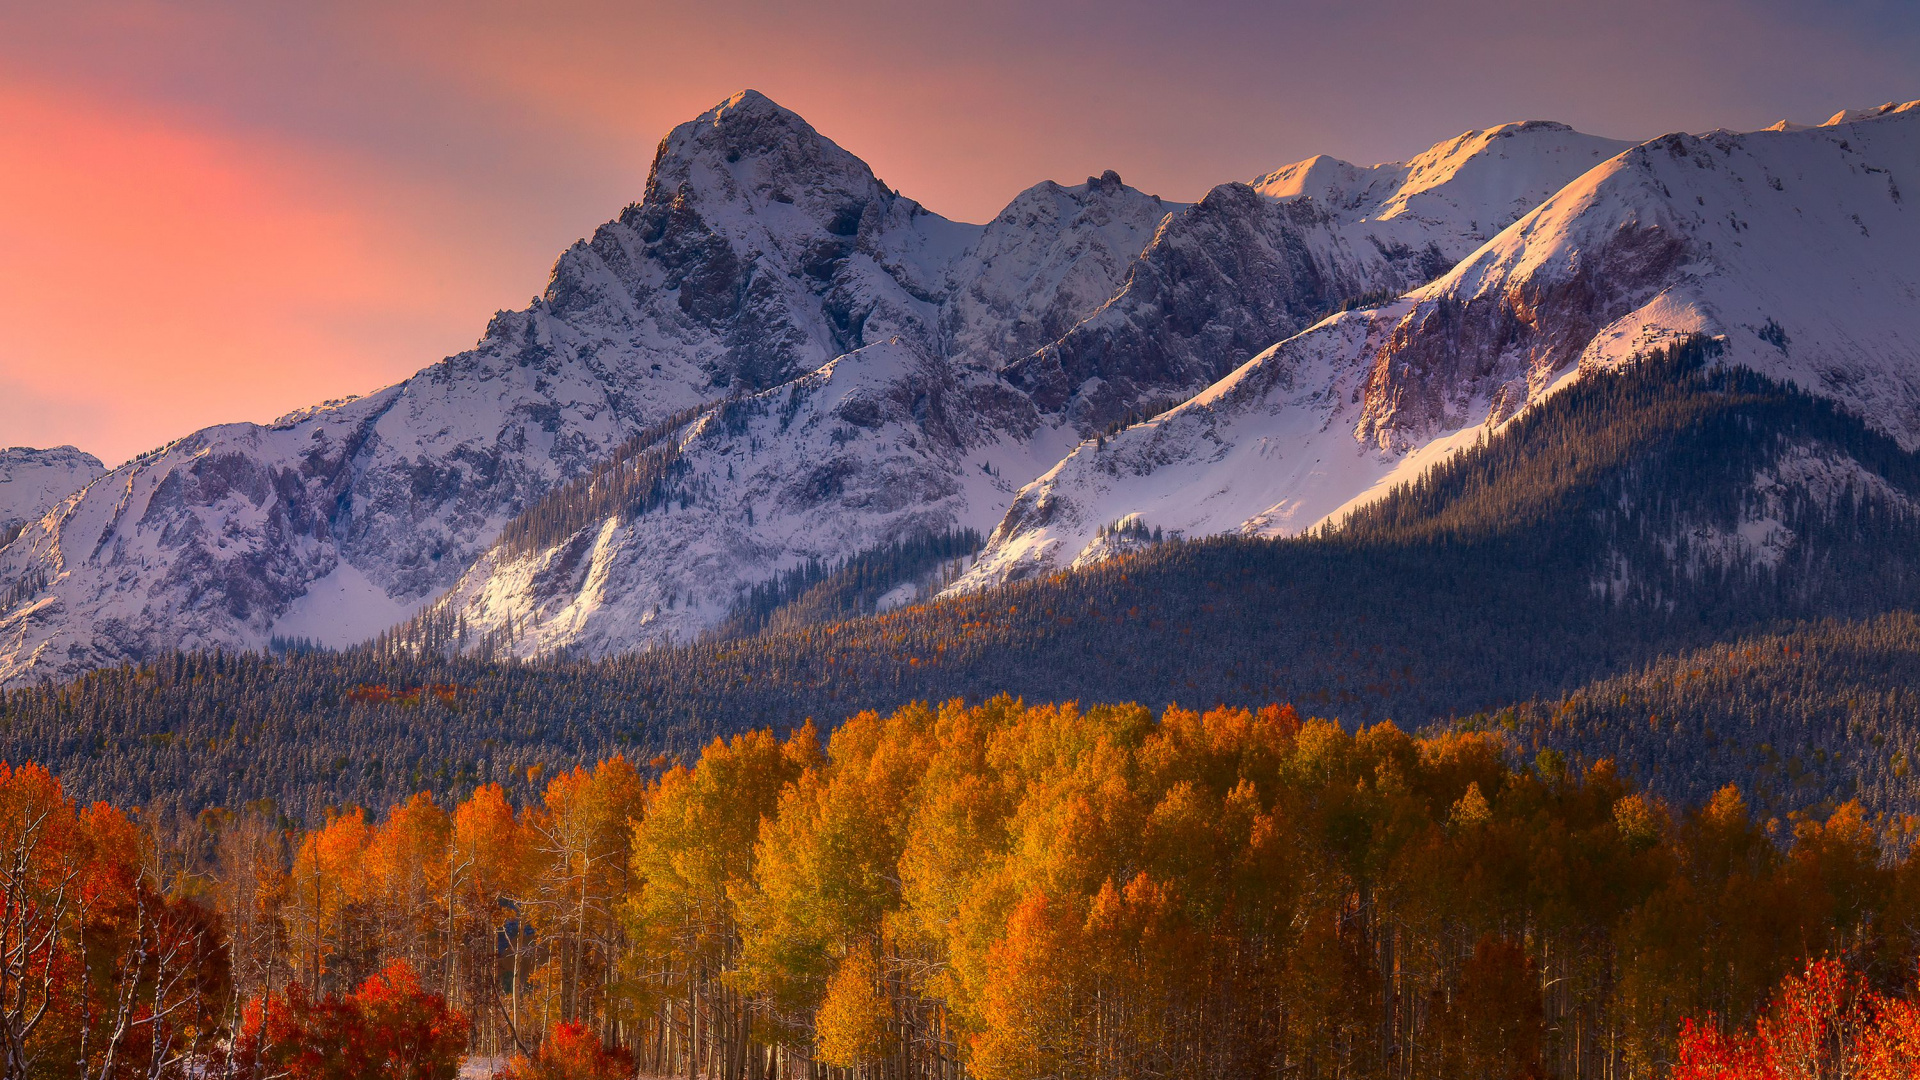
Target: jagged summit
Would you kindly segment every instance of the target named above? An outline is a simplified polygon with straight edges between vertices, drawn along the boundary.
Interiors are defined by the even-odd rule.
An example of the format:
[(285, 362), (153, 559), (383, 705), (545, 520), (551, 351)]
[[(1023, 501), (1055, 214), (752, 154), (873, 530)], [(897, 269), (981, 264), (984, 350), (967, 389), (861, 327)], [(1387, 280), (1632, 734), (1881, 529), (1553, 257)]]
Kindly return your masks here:
[(676, 128), (660, 142), (640, 206), (665, 207), (684, 196), (706, 205), (740, 200), (761, 208), (773, 204), (795, 207), (815, 218), (833, 235), (854, 235), (869, 204), (888, 202), (897, 196), (876, 178), (865, 162), (824, 136), (800, 116), (754, 90), (746, 90)]

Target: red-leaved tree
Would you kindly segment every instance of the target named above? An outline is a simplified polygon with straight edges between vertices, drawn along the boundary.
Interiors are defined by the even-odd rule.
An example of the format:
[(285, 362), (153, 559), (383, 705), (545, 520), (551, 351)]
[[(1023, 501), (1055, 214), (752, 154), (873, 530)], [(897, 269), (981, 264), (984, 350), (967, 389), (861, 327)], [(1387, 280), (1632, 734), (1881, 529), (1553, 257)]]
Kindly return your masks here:
[(1684, 1021), (1673, 1080), (1909, 1080), (1920, 1075), (1920, 1005), (1875, 993), (1840, 961), (1829, 958), (1809, 962), (1803, 972), (1785, 978), (1751, 1032), (1726, 1032), (1709, 1016), (1704, 1022)]
[(284, 993), (252, 1001), (246, 1009), (241, 1034), (234, 1047), (234, 1074), (243, 1078), (285, 1077), (289, 1080), (454, 1080), (470, 1034), (468, 1019), (422, 988), (415, 972), (405, 961), (395, 961), (347, 996), (315, 999), (297, 983)]

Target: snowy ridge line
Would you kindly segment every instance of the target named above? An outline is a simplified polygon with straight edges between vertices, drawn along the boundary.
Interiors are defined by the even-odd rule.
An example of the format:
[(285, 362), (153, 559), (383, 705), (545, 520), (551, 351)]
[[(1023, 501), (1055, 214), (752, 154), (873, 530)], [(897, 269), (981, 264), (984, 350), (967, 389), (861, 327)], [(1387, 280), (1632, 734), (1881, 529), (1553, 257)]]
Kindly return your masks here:
[[(1468, 132), (1401, 164), (1365, 168), (1314, 158), (1181, 206), (1125, 186), (1115, 174), (1029, 188), (984, 226), (948, 221), (889, 188), (858, 159), (764, 96), (747, 90), (677, 128), (662, 141), (641, 199), (558, 257), (545, 292), (526, 310), (497, 313), (475, 347), (369, 396), (292, 412), (273, 424), (211, 427), (126, 464), (54, 507), (0, 552), (0, 578), (21, 595), (0, 614), (0, 684), (67, 675), (177, 647), (255, 649), (280, 636), (336, 646), (367, 640), (433, 606), (482, 635), (510, 632), (512, 654), (608, 655), (696, 637), (723, 621), (737, 597), (781, 573), (934, 531), (992, 532), (971, 586), (1086, 559), (1101, 527), (1128, 519), (1169, 534), (1288, 535), (1429, 464), (1582, 371), (1691, 332), (1724, 335), (1741, 363), (1762, 360), (1885, 424), (1903, 425), (1914, 379), (1885, 357), (1904, 333), (1911, 225), (1897, 194), (1910, 157), (1910, 108), (1803, 132), (1672, 137), (1635, 147), (1539, 121)], [(597, 504), (539, 531), (524, 512), (609, 463), (656, 424), (694, 414), (675, 442), (671, 495), (641, 515)], [(1321, 317), (1389, 292), (1405, 299)]]
[[(1616, 155), (1560, 190), (1430, 284), (1378, 309), (1334, 315), (1267, 351), (1176, 410), (1098, 442), (1085, 442), (1020, 493), (960, 589), (975, 589), (1095, 559), (1102, 525), (1129, 519), (1174, 535), (1290, 535), (1339, 518), (1451, 455), (1587, 371), (1620, 363), (1693, 333), (1725, 339), (1728, 360), (1832, 398), (1910, 448), (1920, 439), (1920, 324), (1912, 298), (1920, 295), (1920, 221), (1906, 208), (1898, 177), (1920, 178), (1920, 109), (1911, 103), (1874, 110), (1871, 116), (1800, 131), (1664, 136)], [(1367, 177), (1321, 164), (1300, 171), (1363, 190)]]

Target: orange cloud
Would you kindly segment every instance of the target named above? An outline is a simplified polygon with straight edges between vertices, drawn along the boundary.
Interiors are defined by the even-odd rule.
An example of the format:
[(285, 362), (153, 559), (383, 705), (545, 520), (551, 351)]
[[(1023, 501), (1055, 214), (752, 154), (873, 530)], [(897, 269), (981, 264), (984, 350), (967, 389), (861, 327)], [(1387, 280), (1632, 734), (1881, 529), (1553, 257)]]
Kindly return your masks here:
[(482, 296), (513, 304), (539, 284), (539, 266), (526, 267), (513, 288), (455, 239), (429, 234), (393, 211), (443, 200), (433, 193), (402, 190), (289, 147), (221, 135), (26, 84), (0, 82), (0, 319), (0, 445), (74, 441), (113, 463), (207, 423), (266, 418), (311, 401), (371, 390), (471, 342), (485, 317)]

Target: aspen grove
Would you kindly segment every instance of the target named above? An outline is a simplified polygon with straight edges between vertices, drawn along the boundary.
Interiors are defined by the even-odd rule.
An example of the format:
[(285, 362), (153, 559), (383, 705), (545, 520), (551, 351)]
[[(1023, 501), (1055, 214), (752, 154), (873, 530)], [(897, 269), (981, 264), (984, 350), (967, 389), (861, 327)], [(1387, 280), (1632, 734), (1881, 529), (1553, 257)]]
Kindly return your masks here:
[(1522, 760), (1501, 734), (1466, 730), (1413, 735), (1386, 723), (1353, 731), (1291, 711), (1030, 705), (1006, 697), (853, 716), (824, 739), (814, 725), (717, 739), (690, 762), (611, 760), (532, 779), (545, 794), (518, 806), (494, 783), (447, 807), (422, 793), (377, 815), (350, 807), (303, 831), (263, 804), (184, 817), (73, 806), (50, 774), (30, 765), (0, 773), (1, 1029), (9, 1076), (449, 1076), (463, 1052), (521, 1078), (654, 1075), (737, 1080), (921, 1080), (1136, 1077), (1616, 1078), (1713, 1075), (1701, 1064), (1779, 1011), (1777, 990), (1814, 962), (1845, 965), (1857, 993), (1904, 1002), (1920, 950), (1920, 863), (1905, 857), (1911, 822), (1872, 820), (1853, 803), (1795, 820), (1757, 821), (1735, 789), (1683, 810), (1638, 794), (1607, 761)]

